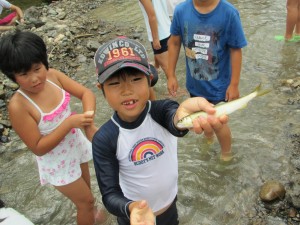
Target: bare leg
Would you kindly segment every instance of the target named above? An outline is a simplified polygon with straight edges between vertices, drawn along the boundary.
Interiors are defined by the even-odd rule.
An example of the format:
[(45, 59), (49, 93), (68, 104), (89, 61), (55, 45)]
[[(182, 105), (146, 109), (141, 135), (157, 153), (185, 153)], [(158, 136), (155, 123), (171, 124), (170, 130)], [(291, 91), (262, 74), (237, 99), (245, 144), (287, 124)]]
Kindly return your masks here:
[[(94, 215), (93, 219), (94, 217), (95, 224), (100, 224), (107, 220), (107, 215), (104, 209), (97, 209), (97, 206), (94, 206), (94, 210), (93, 211)], [(89, 168), (88, 163), (83, 163), (79, 166), (81, 166), (82, 173), (82, 177), (86, 183), (89, 188), (90, 189), (91, 189), (90, 176)]]
[(84, 163), (80, 164), (80, 165), (82, 172), (82, 177), (86, 183), (90, 190), (91, 188), (90, 177), (89, 166), (87, 161), (86, 163)]
[(154, 65), (157, 70), (159, 69), (160, 65), (158, 61), (154, 55)]
[(287, 11), (286, 26), (285, 39), (288, 40), (292, 38), (293, 37), (293, 33), (297, 22), (298, 16), (298, 10), (299, 0), (287, 0), (287, 7), (286, 5)]
[(298, 2), (298, 16), (296, 26), (295, 33), (296, 35), (300, 36), (300, 0)]
[[(160, 67), (161, 67), (165, 74), (167, 73), (168, 63), (168, 51), (165, 51), (165, 52), (158, 54), (156, 54), (154, 55), (155, 59), (155, 63), (156, 61), (158, 62)], [(156, 68), (156, 65), (155, 66)]]
[(82, 176), (79, 179), (70, 184), (63, 186), (55, 186), (55, 188), (67, 197), (76, 205), (77, 211), (77, 224), (80, 225), (93, 225), (95, 221), (94, 220), (94, 198), (91, 192), (90, 188)]
[(222, 129), (217, 132), (216, 131), (216, 135), (218, 139), (219, 143), (221, 147), (221, 160), (225, 161), (229, 161), (232, 159), (231, 146), (231, 132), (229, 127), (228, 124), (225, 124)]
[(7, 31), (12, 29), (16, 27), (14, 26), (0, 26), (0, 32), (3, 31)]

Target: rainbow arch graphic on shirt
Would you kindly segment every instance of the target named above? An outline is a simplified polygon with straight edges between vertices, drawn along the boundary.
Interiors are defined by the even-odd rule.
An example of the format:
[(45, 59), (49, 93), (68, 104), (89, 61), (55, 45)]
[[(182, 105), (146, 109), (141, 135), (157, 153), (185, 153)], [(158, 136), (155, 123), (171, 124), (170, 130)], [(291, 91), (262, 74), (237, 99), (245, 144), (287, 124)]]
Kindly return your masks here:
[(163, 150), (163, 144), (162, 144), (156, 139), (150, 138), (152, 139), (144, 139), (137, 143), (131, 151), (130, 156), (130, 161), (136, 162), (150, 157), (159, 153)]

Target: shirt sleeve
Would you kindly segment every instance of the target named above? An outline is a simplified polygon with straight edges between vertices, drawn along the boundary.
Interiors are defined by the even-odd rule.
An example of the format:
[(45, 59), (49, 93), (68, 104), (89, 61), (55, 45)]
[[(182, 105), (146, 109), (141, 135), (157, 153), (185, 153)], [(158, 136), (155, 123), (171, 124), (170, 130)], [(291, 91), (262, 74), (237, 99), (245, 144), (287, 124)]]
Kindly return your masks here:
[[(8, 2), (4, 0), (0, 0), (0, 5), (4, 8), (10, 9), (9, 8), (11, 7), (11, 3)], [(1, 12), (0, 11), (0, 13), (1, 13)]]
[(109, 121), (108, 123), (104, 124), (94, 136), (92, 142), (93, 154), (93, 158), (96, 176), (102, 197), (103, 203), (109, 212), (116, 216), (125, 217), (129, 218), (130, 215), (128, 206), (131, 201), (125, 197), (121, 189), (119, 182), (119, 166), (118, 161), (116, 157), (116, 153), (118, 133), (118, 128), (113, 122)]
[(230, 18), (231, 18), (230, 21), (229, 36), (230, 36), (228, 44), (230, 48), (242, 48), (246, 46), (247, 44), (246, 38), (244, 33), (241, 20), (238, 11), (235, 11)]
[(174, 117), (179, 105), (176, 101), (170, 100), (158, 100), (152, 102), (150, 113), (153, 119), (158, 123), (165, 128), (173, 135), (177, 137), (182, 137), (187, 134), (189, 130), (188, 129), (184, 130), (180, 130), (175, 127), (174, 122)]
[(170, 31), (171, 35), (175, 35), (176, 36), (180, 35), (180, 27), (179, 24), (180, 26), (179, 22), (180, 24), (179, 20), (180, 16), (179, 15), (179, 10), (177, 8), (179, 7), (176, 7), (174, 11), (174, 12), (170, 28)]

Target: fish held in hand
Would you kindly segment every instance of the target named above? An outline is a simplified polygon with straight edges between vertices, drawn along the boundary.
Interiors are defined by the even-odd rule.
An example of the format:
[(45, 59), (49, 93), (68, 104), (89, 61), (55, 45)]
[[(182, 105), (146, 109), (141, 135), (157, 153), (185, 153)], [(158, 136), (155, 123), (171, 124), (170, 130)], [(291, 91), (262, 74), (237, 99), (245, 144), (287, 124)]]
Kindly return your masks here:
[[(261, 84), (259, 84), (254, 90), (254, 91), (247, 95), (238, 99), (228, 102), (223, 102), (216, 105), (213, 107), (217, 110), (216, 111), (214, 115), (219, 118), (221, 115), (228, 115), (238, 110), (246, 107), (249, 101), (250, 101), (255, 98), (255, 97), (264, 95), (270, 92), (271, 91), (270, 89), (266, 90), (262, 90)], [(176, 126), (179, 128), (193, 128), (193, 123), (192, 125), (193, 120), (199, 117), (203, 117), (205, 118), (207, 117), (207, 113), (203, 111), (199, 111), (191, 114), (179, 120)]]

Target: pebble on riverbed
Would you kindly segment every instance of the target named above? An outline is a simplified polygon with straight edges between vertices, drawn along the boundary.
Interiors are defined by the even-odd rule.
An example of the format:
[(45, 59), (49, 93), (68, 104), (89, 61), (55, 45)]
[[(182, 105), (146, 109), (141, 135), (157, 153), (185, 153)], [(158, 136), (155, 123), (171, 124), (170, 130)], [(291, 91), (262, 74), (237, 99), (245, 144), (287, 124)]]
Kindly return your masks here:
[(265, 202), (268, 202), (273, 201), (278, 199), (282, 200), (285, 196), (286, 191), (284, 187), (281, 183), (277, 181), (272, 180), (264, 183), (261, 188), (259, 195), (261, 200)]

